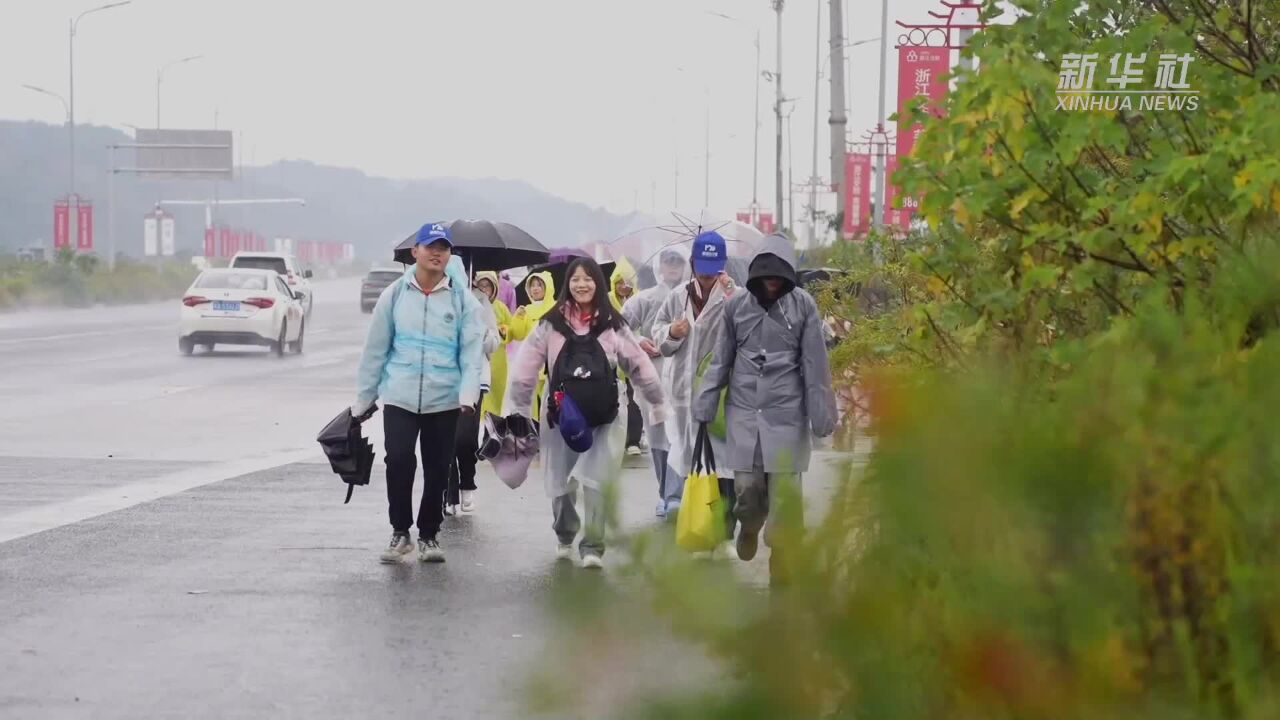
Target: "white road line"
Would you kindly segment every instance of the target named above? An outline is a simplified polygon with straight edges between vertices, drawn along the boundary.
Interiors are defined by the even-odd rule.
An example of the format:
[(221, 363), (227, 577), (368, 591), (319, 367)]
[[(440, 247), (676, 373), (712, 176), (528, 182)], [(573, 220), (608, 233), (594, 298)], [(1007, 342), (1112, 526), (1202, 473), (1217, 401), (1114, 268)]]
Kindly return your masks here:
[(37, 336), (0, 340), (0, 345), (9, 345), (48, 341), (107, 336), (115, 336), (127, 333), (148, 332), (164, 329), (174, 329), (176, 336), (177, 323), (165, 323), (167, 324), (127, 328), (119, 328), (108, 330), (93, 331), (78, 333), (70, 333), (57, 335)]
[(40, 506), (0, 517), (0, 544), (92, 518), (228, 479), (304, 461), (323, 461), (323, 456), (318, 448), (304, 451), (297, 450), (196, 468), (160, 477), (106, 489), (61, 502)]

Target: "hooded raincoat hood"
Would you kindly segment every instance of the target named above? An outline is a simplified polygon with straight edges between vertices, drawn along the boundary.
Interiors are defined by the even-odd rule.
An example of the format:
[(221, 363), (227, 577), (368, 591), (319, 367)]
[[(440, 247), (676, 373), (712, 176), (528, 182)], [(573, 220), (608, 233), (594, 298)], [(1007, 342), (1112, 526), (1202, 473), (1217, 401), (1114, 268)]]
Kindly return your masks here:
[(488, 280), (492, 285), (494, 289), (494, 295), (487, 298), (488, 302), (493, 302), (498, 300), (499, 289), (500, 285), (497, 272), (491, 271), (477, 271), (474, 278), (476, 289), (479, 289), (478, 284), (480, 280)]
[[(622, 312), (624, 305), (628, 299), (635, 296), (638, 291), (638, 274), (627, 258), (623, 257), (616, 261), (615, 268), (611, 276), (609, 297), (616, 310)], [(618, 296), (618, 285), (624, 281), (632, 287), (632, 294), (625, 299)]]
[(798, 276), (795, 269), (796, 261), (794, 246), (789, 238), (779, 233), (775, 233), (764, 239), (760, 248), (752, 258), (748, 271), (747, 288), (762, 303), (766, 302), (763, 297), (763, 279), (772, 277), (781, 278), (784, 282), (784, 287), (779, 297), (787, 295), (798, 285)]

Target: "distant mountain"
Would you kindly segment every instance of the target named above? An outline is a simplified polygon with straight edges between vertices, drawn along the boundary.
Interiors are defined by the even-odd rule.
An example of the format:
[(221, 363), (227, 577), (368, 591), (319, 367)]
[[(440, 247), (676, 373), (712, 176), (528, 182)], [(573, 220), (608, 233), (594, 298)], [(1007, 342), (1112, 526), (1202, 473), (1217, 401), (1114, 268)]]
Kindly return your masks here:
[[(463, 218), (499, 220), (516, 223), (549, 246), (570, 246), (617, 237), (629, 219), (553, 196), (518, 180), (445, 178), (406, 180), (371, 177), (358, 170), (318, 165), (304, 161), (286, 161), (262, 167), (247, 167), (236, 181), (152, 181), (118, 174), (115, 189), (115, 225), (118, 251), (138, 257), (143, 253), (143, 219), (158, 199), (253, 198), (304, 197), (307, 206), (229, 206), (217, 209), (215, 221), (255, 231), (266, 236), (354, 243), (359, 257), (390, 261), (390, 247), (428, 220)], [(66, 128), (42, 123), (0, 121), (0, 251), (52, 244), (53, 202), (66, 193), (68, 181), (68, 141)], [(96, 248), (101, 255), (107, 250), (109, 145), (132, 142), (130, 136), (109, 127), (77, 126), (77, 183), (81, 194), (94, 203)], [(175, 215), (178, 253), (202, 254), (204, 215), (201, 207), (169, 208)], [(132, 164), (129, 150), (118, 151), (118, 165)]]

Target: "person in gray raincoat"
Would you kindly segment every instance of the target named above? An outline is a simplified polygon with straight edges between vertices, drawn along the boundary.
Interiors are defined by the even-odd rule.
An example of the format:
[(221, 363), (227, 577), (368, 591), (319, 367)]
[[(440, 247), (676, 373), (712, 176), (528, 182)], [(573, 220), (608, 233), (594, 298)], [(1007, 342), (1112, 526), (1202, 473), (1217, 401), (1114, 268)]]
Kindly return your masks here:
[(781, 483), (794, 483), (798, 491), (801, 473), (808, 471), (812, 436), (825, 437), (833, 434), (836, 423), (835, 402), (822, 318), (814, 298), (798, 286), (793, 245), (785, 235), (775, 234), (767, 237), (749, 265), (747, 292), (735, 293), (726, 306), (712, 362), (705, 375), (694, 403), (693, 416), (698, 423), (710, 423), (718, 411), (721, 389), (726, 388), (727, 453), (716, 458), (719, 471), (734, 473), (735, 496), (734, 515), (741, 526), (736, 548), (740, 559), (751, 560), (757, 552), (758, 534), (771, 514), (770, 494)]
[[(693, 420), (692, 405), (696, 391), (710, 363), (727, 302), (736, 288), (725, 271), (727, 260), (726, 240), (718, 233), (710, 230), (694, 239), (691, 261), (694, 278), (667, 296), (656, 316), (650, 332), (665, 359), (662, 374), (670, 412), (666, 428), (669, 447), (667, 485), (668, 493), (667, 510), (670, 514), (678, 509), (685, 480), (692, 468), (697, 427)], [(716, 458), (724, 453), (723, 437), (713, 432), (709, 435)]]
[[(641, 340), (641, 346), (649, 356), (660, 376), (663, 371), (663, 357), (651, 334), (652, 327), (660, 307), (668, 296), (681, 285), (687, 274), (688, 263), (680, 253), (672, 249), (662, 250), (659, 258), (660, 272), (657, 284), (632, 296), (623, 306), (623, 315), (628, 325)], [(664, 425), (648, 425), (646, 430), (654, 468), (658, 483), (658, 501), (655, 513), (658, 517), (665, 517), (668, 505), (671, 501), (680, 502), (683, 480), (669, 482), (667, 466), (669, 447)], [(643, 396), (638, 396), (637, 402), (644, 417), (649, 417), (650, 409)]]

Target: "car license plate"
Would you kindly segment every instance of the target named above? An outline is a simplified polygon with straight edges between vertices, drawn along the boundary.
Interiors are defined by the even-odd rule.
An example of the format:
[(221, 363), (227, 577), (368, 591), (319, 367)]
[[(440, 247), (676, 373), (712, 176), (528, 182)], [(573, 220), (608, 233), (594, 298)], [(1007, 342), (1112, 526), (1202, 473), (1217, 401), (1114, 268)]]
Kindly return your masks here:
[(239, 312), (241, 308), (240, 302), (236, 301), (214, 301), (211, 308), (215, 311), (234, 312)]

